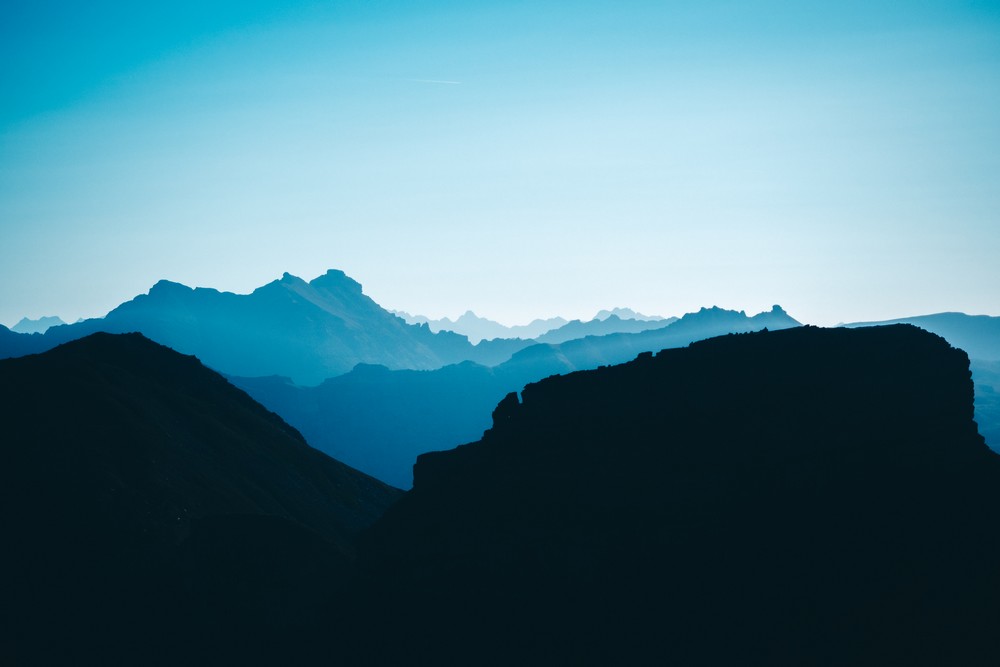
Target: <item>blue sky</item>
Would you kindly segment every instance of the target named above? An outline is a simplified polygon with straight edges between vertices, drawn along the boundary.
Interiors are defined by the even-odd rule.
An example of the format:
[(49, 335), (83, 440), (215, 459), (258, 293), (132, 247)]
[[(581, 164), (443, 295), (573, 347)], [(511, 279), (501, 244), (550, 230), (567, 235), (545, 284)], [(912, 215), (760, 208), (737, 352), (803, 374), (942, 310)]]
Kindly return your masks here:
[(102, 314), (163, 278), (244, 293), (287, 272), (309, 279), (332, 267), (343, 269), (382, 305), (431, 316), (456, 315), (467, 309), (513, 324), (542, 316), (590, 317), (597, 309), (620, 305), (670, 316), (711, 304), (757, 312), (779, 302), (801, 320), (823, 324), (952, 310), (1000, 314), (1000, 2), (866, 2), (190, 2), (5, 3), (0, 16), (0, 324), (53, 313), (68, 319)]

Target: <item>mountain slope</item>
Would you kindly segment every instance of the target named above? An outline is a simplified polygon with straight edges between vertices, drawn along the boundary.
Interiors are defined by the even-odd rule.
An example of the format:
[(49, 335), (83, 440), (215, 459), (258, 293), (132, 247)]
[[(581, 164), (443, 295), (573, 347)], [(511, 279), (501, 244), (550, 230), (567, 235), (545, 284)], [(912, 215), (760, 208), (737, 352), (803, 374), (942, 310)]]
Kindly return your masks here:
[[(1000, 619), (1000, 535), (1000, 463), (975, 431), (967, 357), (941, 339), (909, 326), (855, 330), (809, 328), (717, 338), (613, 367), (549, 378), (503, 400), (494, 412), (494, 426), (478, 443), (419, 457), (414, 488), (367, 533), (363, 555), (367, 576), (354, 593), (372, 605), (350, 619), (336, 618), (373, 664), (475, 662), (479, 664), (825, 664), (996, 665), (1000, 652), (995, 626)], [(374, 645), (364, 630), (374, 615), (393, 642)]]
[(304, 622), (338, 586), (354, 553), (354, 539), (396, 499), (397, 491), (310, 448), (295, 430), (192, 357), (182, 356), (139, 335), (96, 334), (42, 354), (0, 362), (0, 417), (4, 426), (0, 483), (9, 512), (5, 515), (4, 625), (28, 651), (52, 651), (52, 661), (91, 651), (146, 655), (141, 645), (126, 647), (127, 642), (170, 642), (170, 650), (183, 650), (163, 628), (189, 634), (229, 624), (266, 627)]

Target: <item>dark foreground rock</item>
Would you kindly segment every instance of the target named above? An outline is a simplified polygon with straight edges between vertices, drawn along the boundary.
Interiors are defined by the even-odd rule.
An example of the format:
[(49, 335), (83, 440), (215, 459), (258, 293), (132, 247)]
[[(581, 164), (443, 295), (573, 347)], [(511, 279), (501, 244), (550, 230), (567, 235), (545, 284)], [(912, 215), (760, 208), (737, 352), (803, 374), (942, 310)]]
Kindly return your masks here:
[[(207, 649), (253, 646), (258, 636), (283, 635), (314, 622), (347, 577), (354, 557), (356, 535), (382, 514), (399, 492), (310, 448), (292, 428), (194, 358), (184, 356), (137, 335), (95, 334), (40, 355), (0, 361), (0, 421), (3, 430), (0, 481), (3, 497), (2, 636), (0, 662), (11, 664), (185, 664), (201, 658)], [(250, 641), (239, 645), (221, 638), (244, 636)]]
[(1000, 464), (976, 430), (968, 358), (941, 339), (909, 325), (855, 330), (800, 329), (717, 338), (613, 367), (549, 378), (502, 402), (481, 442), (419, 457), (413, 489), (367, 533), (362, 554), (364, 577), (356, 584), (357, 606), (330, 624), (346, 630), (352, 659), (387, 664), (573, 664), (774, 665), (997, 664), (1000, 659)]

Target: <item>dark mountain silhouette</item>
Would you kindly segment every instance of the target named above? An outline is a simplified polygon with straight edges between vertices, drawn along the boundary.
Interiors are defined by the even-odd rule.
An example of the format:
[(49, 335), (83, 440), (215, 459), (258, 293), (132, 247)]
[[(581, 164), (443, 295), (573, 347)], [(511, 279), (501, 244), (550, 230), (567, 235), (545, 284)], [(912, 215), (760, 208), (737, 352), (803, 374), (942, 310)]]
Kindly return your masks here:
[(397, 491), (310, 448), (293, 428), (198, 362), (138, 335), (95, 334), (41, 354), (0, 361), (0, 418), (3, 424), (1, 486), (4, 498), (3, 641), (6, 664), (148, 663), (148, 656), (157, 656), (169, 665), (189, 662), (184, 651), (226, 629), (292, 627), (306, 623), (326, 604), (347, 573), (357, 533), (373, 522), (398, 495)]
[(564, 325), (567, 321), (560, 317), (534, 320), (526, 325), (506, 326), (498, 322), (480, 317), (470, 310), (465, 313), (454, 321), (448, 318), (432, 319), (418, 315), (411, 315), (402, 311), (390, 311), (411, 324), (427, 324), (432, 331), (450, 331), (467, 336), (471, 342), (476, 343), (482, 340), (489, 340), (499, 338), (512, 338), (531, 339)]
[(975, 390), (975, 415), (981, 431), (989, 447), (1000, 452), (1000, 375), (997, 371), (1000, 363), (1000, 318), (982, 315), (969, 315), (951, 312), (905, 318), (880, 322), (846, 324), (845, 327), (880, 326), (902, 323), (912, 324), (943, 337), (952, 345), (964, 350), (969, 355)]
[(54, 316), (43, 316), (43, 317), (33, 320), (26, 317), (21, 319), (18, 323), (13, 326), (10, 330), (16, 333), (28, 334), (37, 333), (43, 333), (51, 327), (66, 324), (61, 318)]
[(667, 320), (654, 320), (624, 319), (612, 314), (604, 318), (596, 318), (587, 322), (576, 320), (571, 321), (559, 328), (548, 332), (535, 338), (538, 343), (558, 344), (588, 336), (600, 336), (618, 333), (636, 333), (652, 329), (662, 328), (676, 322), (678, 318), (671, 318)]
[(519, 341), (496, 341), (473, 347), (466, 338), (449, 332), (433, 333), (425, 326), (411, 326), (384, 310), (362, 292), (361, 285), (339, 271), (332, 270), (309, 282), (288, 274), (244, 296), (205, 288), (193, 289), (177, 283), (160, 281), (147, 293), (117, 307), (103, 318), (52, 328), (42, 335), (12, 341), (8, 335), (0, 339), (0, 357), (43, 351), (94, 332), (124, 333), (137, 331), (158, 342), (181, 352), (198, 356), (206, 365), (226, 373), (247, 376), (286, 375), (303, 384), (315, 384), (326, 378), (344, 373), (359, 363), (377, 363), (392, 368), (434, 368), (468, 359), (490, 364), (499, 363), (527, 344)]
[(302, 388), (283, 377), (229, 379), (298, 428), (311, 444), (330, 455), (395, 486), (408, 489), (412, 480), (412, 466), (418, 454), (475, 439), (488, 427), (491, 410), (504, 395), (550, 375), (620, 363), (634, 358), (640, 352), (683, 346), (702, 338), (734, 332), (799, 326), (778, 306), (771, 311), (750, 317), (741, 312), (711, 308), (692, 313), (664, 328), (633, 334), (620, 334), (576, 340), (557, 345), (535, 345), (518, 352), (507, 361), (490, 369), (469, 362), (432, 371), (390, 371), (384, 367), (360, 366), (350, 373), (328, 380), (316, 387)]
[(418, 458), (414, 487), (367, 532), (361, 552), (365, 575), (356, 585), (349, 610), (330, 619), (338, 649), (372, 664), (991, 665), (1000, 663), (1000, 575), (1000, 462), (975, 429), (968, 358), (940, 338), (909, 325), (854, 330), (806, 328), (721, 337), (639, 358), (628, 364), (546, 379), (502, 400), (493, 412), (493, 427), (479, 442)]

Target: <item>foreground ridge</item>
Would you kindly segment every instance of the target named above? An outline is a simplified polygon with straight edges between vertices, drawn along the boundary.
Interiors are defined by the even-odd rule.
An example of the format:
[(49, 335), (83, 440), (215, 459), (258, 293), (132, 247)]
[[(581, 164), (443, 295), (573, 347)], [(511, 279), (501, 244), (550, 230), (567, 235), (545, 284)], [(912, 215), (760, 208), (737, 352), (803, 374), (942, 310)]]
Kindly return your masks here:
[[(369, 531), (363, 555), (368, 575), (362, 587), (377, 609), (401, 605), (393, 628), (411, 659), (448, 662), (504, 640), (495, 664), (527, 656), (533, 664), (992, 664), (1000, 655), (993, 627), (1000, 617), (999, 539), (995, 527), (1000, 515), (1000, 469), (997, 455), (986, 448), (972, 418), (972, 388), (966, 355), (943, 340), (909, 325), (855, 330), (797, 329), (722, 337), (639, 358), (629, 364), (549, 378), (503, 400), (494, 413), (494, 426), (478, 443), (419, 457), (413, 489)], [(403, 656), (383, 645), (381, 658), (388, 662)]]

